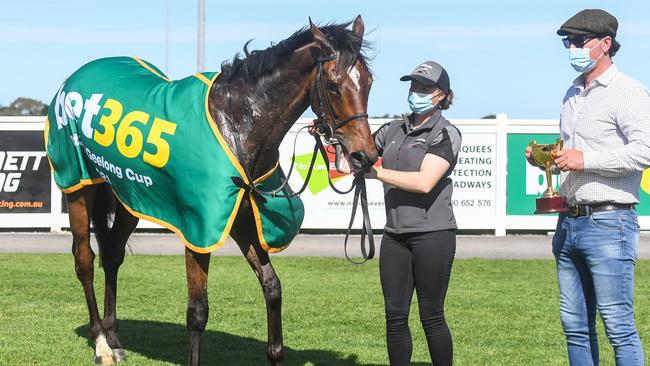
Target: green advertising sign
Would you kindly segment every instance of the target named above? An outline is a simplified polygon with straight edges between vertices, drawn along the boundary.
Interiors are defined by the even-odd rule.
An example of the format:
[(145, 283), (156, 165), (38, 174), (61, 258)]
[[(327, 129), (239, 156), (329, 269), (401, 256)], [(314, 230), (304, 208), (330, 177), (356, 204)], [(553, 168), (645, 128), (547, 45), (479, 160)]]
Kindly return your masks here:
[[(547, 185), (544, 171), (527, 163), (524, 152), (527, 145), (533, 140), (541, 144), (554, 143), (560, 134), (508, 134), (507, 139), (507, 154), (508, 158), (507, 162), (506, 211), (506, 215), (532, 215), (536, 208), (536, 198), (541, 196), (541, 193), (546, 189)], [(557, 176), (553, 176), (553, 182), (557, 189)]]
[[(560, 134), (524, 134), (512, 133), (507, 135), (507, 162), (506, 215), (532, 215), (536, 208), (535, 201), (546, 188), (547, 184), (544, 171), (527, 163), (524, 153), (526, 147), (532, 139), (539, 143), (554, 143)], [(643, 175), (640, 190), (640, 203), (637, 207), (638, 215), (650, 215), (650, 205), (646, 204), (650, 201), (650, 170), (646, 170)], [(553, 175), (553, 182), (558, 189), (558, 175)]]

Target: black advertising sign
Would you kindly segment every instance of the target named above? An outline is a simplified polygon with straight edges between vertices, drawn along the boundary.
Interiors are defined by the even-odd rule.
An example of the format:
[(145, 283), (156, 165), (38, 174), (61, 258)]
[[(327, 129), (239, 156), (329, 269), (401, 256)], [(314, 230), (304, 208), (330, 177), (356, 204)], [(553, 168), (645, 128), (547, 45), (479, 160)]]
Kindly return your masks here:
[(49, 165), (43, 143), (44, 139), (42, 131), (0, 131), (0, 213), (49, 213), (51, 209), (51, 190), (50, 186), (51, 176)]

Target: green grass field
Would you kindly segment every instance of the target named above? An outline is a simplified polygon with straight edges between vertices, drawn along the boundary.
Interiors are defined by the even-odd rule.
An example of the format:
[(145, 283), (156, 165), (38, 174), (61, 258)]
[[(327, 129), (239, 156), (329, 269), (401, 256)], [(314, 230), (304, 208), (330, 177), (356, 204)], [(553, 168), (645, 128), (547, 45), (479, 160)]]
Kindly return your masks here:
[[(565, 345), (558, 313), (558, 294), (553, 261), (545, 260), (456, 260), (447, 301), (447, 317), (454, 339), (455, 365), (567, 365)], [(283, 316), (286, 365), (352, 366), (387, 365), (385, 346), (383, 308), (376, 260), (361, 266), (354, 266), (339, 258), (277, 258), (272, 259), (282, 282), (283, 294)], [(2, 254), (0, 258), (0, 365), (92, 365), (94, 350), (88, 339), (88, 317), (82, 290), (73, 271), (74, 262), (71, 255)], [(183, 257), (128, 256), (120, 273), (118, 312), (121, 339), (129, 358), (123, 365), (181, 365), (186, 363), (187, 340), (185, 326), (186, 289)], [(243, 257), (213, 257), (209, 284), (210, 318), (203, 340), (203, 365), (265, 365), (266, 319), (263, 297), (256, 279)], [(647, 353), (650, 349), (650, 261), (637, 264), (636, 297), (637, 325)], [(420, 366), (430, 364), (414, 301), (411, 318), (411, 328), (414, 339), (413, 364)], [(612, 351), (599, 324), (602, 365), (614, 365)], [(95, 278), (98, 301), (103, 304), (103, 272), (98, 269)]]

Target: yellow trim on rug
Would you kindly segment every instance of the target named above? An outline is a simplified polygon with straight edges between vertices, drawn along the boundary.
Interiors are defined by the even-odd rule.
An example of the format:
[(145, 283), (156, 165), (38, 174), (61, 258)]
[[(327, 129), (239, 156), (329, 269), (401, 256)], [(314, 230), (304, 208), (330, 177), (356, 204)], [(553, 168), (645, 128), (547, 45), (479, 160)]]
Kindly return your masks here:
[(107, 182), (102, 178), (94, 178), (92, 179), (83, 179), (79, 181), (80, 182), (72, 186), (65, 188), (59, 187), (62, 192), (67, 193), (71, 193), (83, 188), (83, 187), (98, 184)]
[(136, 61), (146, 69), (154, 74), (159, 77), (168, 82), (171, 82), (171, 80), (165, 76), (160, 74), (155, 70), (148, 65), (147, 63), (140, 59), (136, 57), (130, 57)]
[(51, 162), (49, 158), (48, 150), (49, 140), (49, 118), (47, 117), (45, 118), (44, 135), (44, 143), (45, 147), (46, 155), (50, 169), (50, 171), (53, 178), (54, 176), (54, 169)]
[(279, 166), (279, 162), (276, 162), (276, 163), (273, 168), (258, 178), (254, 180), (253, 184), (258, 184), (263, 181), (265, 180), (273, 174), (278, 167)]
[(278, 248), (273, 247), (269, 246), (264, 239), (264, 235), (263, 234), (261, 218), (257, 204), (253, 196), (251, 194), (250, 197), (251, 206), (256, 224), (256, 229), (259, 243), (266, 252), (272, 253), (276, 253), (281, 251), (287, 248), (290, 244), (285, 244)]
[(224, 245), (227, 238), (228, 238), (230, 230), (236, 216), (237, 211), (244, 193), (244, 189), (240, 189), (236, 200), (235, 207), (232, 211), (221, 237), (217, 242), (206, 247), (198, 247), (190, 243), (184, 236), (181, 230), (177, 228), (173, 225), (167, 222), (141, 213), (133, 209), (127, 205), (116, 195), (115, 196), (122, 204), (126, 208), (128, 212), (137, 217), (157, 224), (161, 226), (165, 227), (175, 233), (181, 240), (187, 248), (197, 253), (206, 254), (218, 249)]
[[(210, 83), (211, 81), (206, 77), (202, 74), (201, 73), (197, 73), (193, 75), (195, 77), (201, 81), (205, 84), (209, 86), (211, 85)], [(208, 90), (209, 92), (209, 89)]]
[[(268, 245), (264, 238), (262, 226), (261, 216), (256, 202), (252, 192), (249, 195), (251, 206), (256, 224), (256, 230), (258, 238), (260, 244), (264, 250), (270, 253), (276, 253), (281, 251), (287, 248), (289, 244), (284, 245), (278, 248), (272, 247)], [(279, 166), (279, 162), (276, 162), (273, 168), (263, 175), (255, 180), (253, 184), (257, 184), (265, 180), (271, 176)]]
[(248, 178), (247, 178), (243, 168), (224, 139), (210, 113), (209, 108), (209, 97), (211, 88), (217, 78), (220, 74), (220, 72), (213, 77), (209, 86), (206, 92), (205, 101), (205, 111), (208, 122), (219, 143), (225, 152), (231, 162), (238, 172), (245, 183), (249, 184)]

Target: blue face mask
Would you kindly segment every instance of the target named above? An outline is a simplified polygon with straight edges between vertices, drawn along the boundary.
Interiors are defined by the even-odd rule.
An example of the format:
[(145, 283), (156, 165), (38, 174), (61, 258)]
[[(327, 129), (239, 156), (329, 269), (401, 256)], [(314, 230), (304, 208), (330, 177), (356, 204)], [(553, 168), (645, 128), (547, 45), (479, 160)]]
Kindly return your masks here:
[[(569, 55), (571, 66), (577, 71), (581, 73), (586, 73), (592, 70), (596, 65), (597, 60), (605, 53), (601, 53), (601, 55), (595, 60), (591, 60), (590, 54), (591, 48), (586, 47), (584, 48), (569, 48)], [(601, 40), (596, 46), (602, 42)]]
[(416, 114), (420, 115), (421, 114), (425, 114), (433, 110), (434, 106), (432, 103), (432, 98), (433, 94), (426, 94), (413, 92), (409, 92), (408, 101), (410, 109)]

